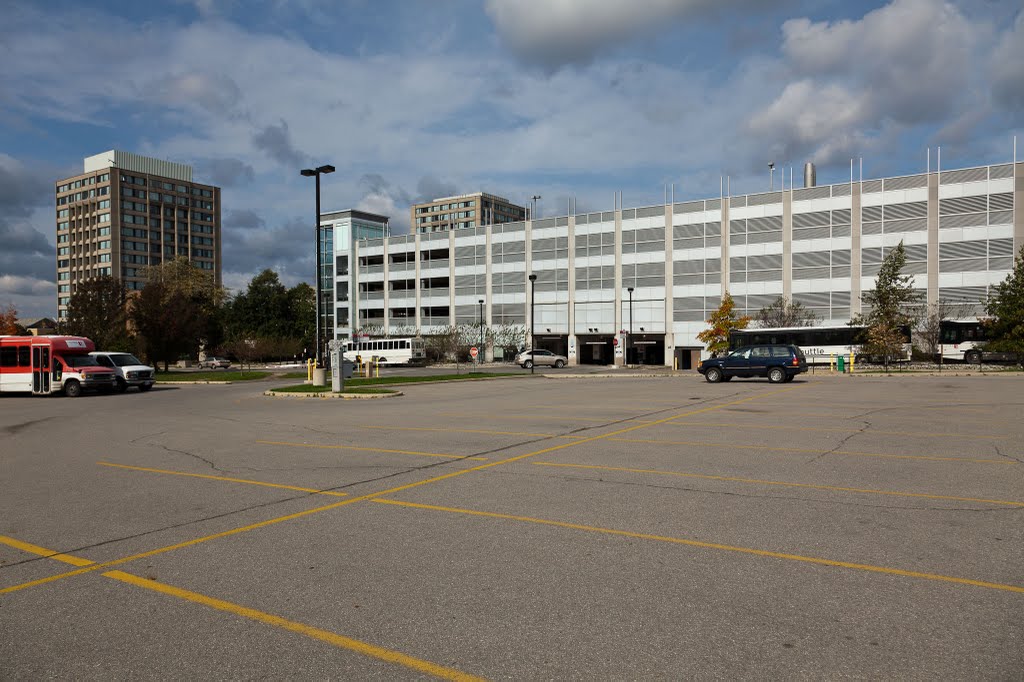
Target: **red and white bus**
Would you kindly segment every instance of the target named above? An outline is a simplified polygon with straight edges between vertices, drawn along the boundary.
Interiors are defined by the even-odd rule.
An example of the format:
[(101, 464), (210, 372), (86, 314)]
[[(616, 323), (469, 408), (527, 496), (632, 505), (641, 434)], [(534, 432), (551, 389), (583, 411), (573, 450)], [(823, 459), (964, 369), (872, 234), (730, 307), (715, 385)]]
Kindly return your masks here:
[(96, 360), (88, 354), (96, 348), (92, 341), (84, 337), (64, 336), (0, 336), (0, 392), (19, 392), (37, 395), (48, 395), (62, 392), (69, 397), (77, 397), (85, 390), (113, 390), (116, 386), (116, 377), (111, 369), (97, 365)]

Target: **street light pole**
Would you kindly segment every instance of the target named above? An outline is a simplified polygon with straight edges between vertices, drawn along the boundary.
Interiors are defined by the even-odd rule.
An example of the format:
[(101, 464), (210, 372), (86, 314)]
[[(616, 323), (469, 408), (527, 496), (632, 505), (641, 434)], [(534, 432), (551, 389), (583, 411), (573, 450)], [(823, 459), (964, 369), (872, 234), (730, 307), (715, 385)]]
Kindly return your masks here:
[(320, 175), (335, 172), (335, 166), (326, 164), (313, 169), (304, 169), (300, 171), (301, 175), (308, 177), (315, 176), (315, 213), (316, 273), (315, 277), (316, 281), (315, 291), (316, 299), (316, 330), (315, 341), (316, 345), (315, 352), (316, 363), (318, 367), (323, 367), (322, 342), (321, 337), (322, 315), (321, 311), (322, 305), (322, 296), (321, 275), (322, 265), (320, 215)]
[(536, 348), (535, 339), (535, 283), (537, 278), (537, 274), (530, 274), (528, 278), (531, 284), (531, 301), (530, 305), (531, 309), (531, 332), (531, 374), (534, 374), (535, 366), (535, 352)]
[[(770, 191), (774, 191), (774, 183), (773, 181), (775, 165), (773, 161), (769, 163), (770, 177)], [(784, 181), (784, 175), (783, 178)]]
[(480, 345), (478, 353), (479, 361), (482, 365), (484, 350), (484, 328), (483, 313), (484, 299), (478, 299), (479, 307), (480, 335)]
[(543, 197), (540, 195), (533, 195), (531, 198), (531, 208), (530, 219), (531, 221), (535, 220), (536, 202)]
[(629, 344), (626, 349), (627, 359), (627, 365), (631, 364), (630, 361), (630, 351), (633, 345), (633, 295), (634, 287), (628, 287), (630, 316), (629, 329)]

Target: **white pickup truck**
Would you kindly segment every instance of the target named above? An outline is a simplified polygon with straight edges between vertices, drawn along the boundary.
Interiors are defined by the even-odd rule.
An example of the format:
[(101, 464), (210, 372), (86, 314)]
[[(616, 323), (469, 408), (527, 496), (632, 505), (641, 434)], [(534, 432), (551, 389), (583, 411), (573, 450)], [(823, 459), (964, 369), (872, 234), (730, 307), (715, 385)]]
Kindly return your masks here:
[(116, 388), (117, 392), (125, 392), (129, 386), (136, 386), (140, 392), (148, 391), (155, 384), (155, 368), (144, 364), (132, 354), (123, 352), (93, 352), (89, 355), (94, 358), (98, 365), (111, 369), (115, 374)]

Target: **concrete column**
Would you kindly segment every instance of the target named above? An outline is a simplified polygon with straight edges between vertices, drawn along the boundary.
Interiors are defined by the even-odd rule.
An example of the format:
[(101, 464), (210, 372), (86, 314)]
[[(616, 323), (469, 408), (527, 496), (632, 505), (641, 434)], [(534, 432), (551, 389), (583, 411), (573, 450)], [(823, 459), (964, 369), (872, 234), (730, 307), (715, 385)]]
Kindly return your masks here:
[(938, 302), (939, 294), (938, 286), (939, 264), (939, 199), (938, 194), (940, 173), (929, 173), (927, 177), (928, 182), (927, 187), (928, 194), (927, 205), (927, 291), (926, 300), (929, 305), (933, 305)]
[(455, 234), (454, 229), (449, 231), (448, 235), (449, 263), (449, 325), (453, 326), (457, 324), (457, 320), (455, 308), (455, 256), (454, 252)]
[(421, 233), (415, 235), (414, 255), (415, 259), (415, 323), (416, 330), (418, 335), (422, 335), (423, 333), (421, 318), (421, 313), (422, 297), (420, 252), (421, 244)]
[(622, 328), (622, 222), (621, 209), (617, 206), (614, 212), (614, 253), (615, 257), (614, 274), (614, 336), (619, 339), (619, 345), (615, 347), (613, 362), (616, 366), (623, 366), (625, 362), (625, 344), (623, 339), (619, 337), (619, 332)]
[(852, 316), (862, 313), (862, 303), (861, 299), (862, 291), (861, 277), (862, 269), (861, 235), (862, 231), (861, 196), (862, 183), (851, 182), (851, 289), (850, 309)]
[(1024, 205), (1021, 204), (1024, 199), (1024, 162), (1015, 164), (1014, 171), (1013, 214), (1014, 236), (1013, 240), (1014, 246), (1014, 256), (1019, 255), (1022, 248), (1024, 248)]
[[(492, 240), (492, 225), (486, 226), (485, 277), (485, 323), (488, 329), (492, 329), (493, 325), (492, 317), (493, 311), (492, 307), (493, 301), (493, 283), (492, 279), (493, 275)], [(494, 362), (494, 349), (493, 344), (487, 344), (484, 351), (486, 362)]]
[(575, 333), (575, 297), (576, 293), (575, 282), (575, 215), (569, 215), (567, 229), (568, 263), (568, 280), (567, 325), (568, 345), (569, 351), (568, 360), (569, 366), (578, 365), (579, 349)]
[(383, 262), (384, 284), (384, 331), (386, 335), (390, 335), (390, 270), (389, 247), (389, 238), (385, 236), (383, 240), (384, 248)]
[(664, 215), (665, 225), (665, 275), (664, 279), (665, 293), (664, 309), (665, 357), (665, 365), (673, 368), (675, 355), (674, 332), (674, 306), (673, 302), (674, 298), (673, 289), (674, 284), (673, 263), (673, 228), (674, 204), (665, 205)]
[(782, 195), (783, 214), (782, 219), (783, 224), (782, 235), (783, 252), (782, 259), (783, 295), (787, 300), (792, 301), (792, 278), (793, 230), (793, 190), (792, 186), (787, 190), (783, 190)]
[(730, 236), (729, 209), (729, 198), (724, 196), (720, 198), (721, 222), (721, 295), (723, 298), (728, 291), (730, 280), (730, 264), (729, 260), (730, 250), (729, 246)]

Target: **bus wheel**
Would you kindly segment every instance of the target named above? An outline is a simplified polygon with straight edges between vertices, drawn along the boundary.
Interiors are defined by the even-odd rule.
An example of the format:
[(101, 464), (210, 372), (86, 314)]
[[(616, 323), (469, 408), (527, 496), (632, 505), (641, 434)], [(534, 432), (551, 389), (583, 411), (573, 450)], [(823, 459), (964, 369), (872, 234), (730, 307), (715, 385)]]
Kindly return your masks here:
[(981, 360), (981, 353), (976, 350), (970, 350), (965, 355), (965, 362), (969, 364), (979, 364)]
[(76, 380), (67, 380), (64, 386), (64, 392), (67, 397), (74, 398), (79, 397), (82, 392), (81, 384)]

